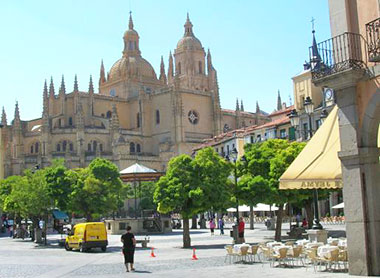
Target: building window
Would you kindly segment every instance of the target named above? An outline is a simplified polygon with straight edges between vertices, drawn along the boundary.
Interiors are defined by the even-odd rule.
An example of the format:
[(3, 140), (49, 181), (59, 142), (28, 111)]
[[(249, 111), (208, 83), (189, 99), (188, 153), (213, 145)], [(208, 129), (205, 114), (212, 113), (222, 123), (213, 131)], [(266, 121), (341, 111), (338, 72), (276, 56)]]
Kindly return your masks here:
[(309, 127), (308, 129), (308, 125), (309, 124), (305, 123), (303, 125), (303, 140), (306, 140), (308, 137), (308, 131)]
[(177, 74), (181, 74), (181, 64), (180, 61), (177, 65)]
[(139, 153), (141, 152), (141, 148), (140, 144), (136, 144), (136, 152)]
[(35, 143), (35, 153), (39, 153), (39, 143), (37, 143), (39, 142)]
[(286, 138), (286, 129), (281, 129), (280, 132), (280, 138), (282, 139)]
[(290, 127), (289, 130), (289, 140), (295, 140), (296, 139), (295, 136), (295, 128), (294, 127)]
[(112, 116), (112, 112), (110, 111), (109, 110), (106, 114), (107, 119), (108, 118), (111, 118)]
[(70, 143), (69, 145), (69, 149), (72, 153), (73, 151), (73, 143)]
[(133, 50), (133, 41), (129, 41), (129, 50)]
[(57, 144), (56, 148), (57, 152), (60, 152), (61, 151), (61, 147), (60, 144)]
[(136, 116), (137, 129), (138, 128), (140, 128), (140, 123), (141, 125), (140, 120), (140, 113), (138, 112)]
[(60, 118), (58, 121), (58, 126), (61, 127), (62, 126), (62, 122)]
[(235, 149), (235, 144), (232, 144), (232, 149)]
[(69, 117), (69, 126), (72, 126), (73, 125), (73, 121), (72, 117)]
[(199, 74), (202, 74), (202, 63), (203, 62), (199, 61)]
[(66, 151), (67, 143), (66, 141), (63, 141), (62, 146), (62, 150), (65, 152)]
[(95, 140), (93, 143), (93, 151), (96, 151), (97, 149), (97, 143)]
[(198, 113), (194, 110), (190, 110), (188, 113), (188, 119), (190, 122), (190, 123), (195, 125), (196, 124), (199, 122), (199, 117)]
[(250, 143), (254, 143), (254, 136), (250, 136)]
[(135, 145), (132, 141), (130, 144), (130, 153), (135, 153)]
[(138, 50), (137, 49), (137, 43), (138, 42), (134, 41), (134, 49)]
[(260, 142), (261, 140), (261, 135), (257, 135), (257, 142)]
[(88, 150), (90, 153), (91, 149), (91, 145), (92, 144), (88, 143)]
[(229, 155), (230, 151), (229, 145), (227, 145), (227, 155)]
[(156, 110), (156, 124), (160, 124), (160, 114), (159, 110)]
[(220, 153), (219, 152), (218, 148), (215, 149), (216, 153)]
[(221, 149), (221, 153), (223, 157), (225, 155), (224, 151), (224, 147), (222, 145)]
[(30, 153), (32, 153), (33, 155), (34, 151), (34, 146), (32, 145), (30, 149)]

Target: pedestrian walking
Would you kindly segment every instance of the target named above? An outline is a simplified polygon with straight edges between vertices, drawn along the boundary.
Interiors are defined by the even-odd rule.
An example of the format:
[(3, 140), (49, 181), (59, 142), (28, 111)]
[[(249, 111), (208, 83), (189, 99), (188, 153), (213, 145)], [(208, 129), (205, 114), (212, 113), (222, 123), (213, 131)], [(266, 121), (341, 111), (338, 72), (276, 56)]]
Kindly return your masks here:
[(224, 235), (224, 223), (223, 218), (220, 218), (218, 222), (218, 224), (220, 231), (220, 235)]
[(131, 271), (135, 271), (134, 266), (134, 254), (135, 250), (136, 242), (134, 235), (131, 231), (131, 227), (127, 225), (126, 232), (126, 233), (121, 236), (121, 241), (123, 244), (123, 249), (122, 249), (124, 257), (124, 261), (126, 268), (126, 272), (129, 272), (129, 269), (128, 264), (130, 264), (130, 269)]
[(214, 230), (216, 226), (215, 222), (213, 218), (211, 218), (209, 222), (210, 232), (211, 230), (211, 235), (214, 235)]
[(245, 242), (244, 237), (245, 221), (244, 223), (243, 217), (240, 217), (239, 220), (238, 231), (238, 235), (242, 243), (244, 243)]

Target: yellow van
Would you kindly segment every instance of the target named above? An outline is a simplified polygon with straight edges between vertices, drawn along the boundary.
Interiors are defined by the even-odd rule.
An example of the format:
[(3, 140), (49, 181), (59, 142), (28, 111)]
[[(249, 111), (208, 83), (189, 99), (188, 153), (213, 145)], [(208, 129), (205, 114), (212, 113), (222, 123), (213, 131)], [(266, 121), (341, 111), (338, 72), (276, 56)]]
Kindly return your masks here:
[(90, 222), (86, 223), (80, 223), (75, 225), (73, 229), (66, 238), (65, 243), (65, 250), (70, 251), (73, 249), (79, 249), (82, 253), (93, 248), (101, 248), (102, 251), (105, 252), (108, 244), (106, 228), (104, 222)]

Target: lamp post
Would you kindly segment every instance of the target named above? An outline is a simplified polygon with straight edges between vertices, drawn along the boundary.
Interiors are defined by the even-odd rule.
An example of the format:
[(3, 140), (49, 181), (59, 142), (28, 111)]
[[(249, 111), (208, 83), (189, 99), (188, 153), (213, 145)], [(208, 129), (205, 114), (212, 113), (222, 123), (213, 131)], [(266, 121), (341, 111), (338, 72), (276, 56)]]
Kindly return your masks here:
[[(319, 217), (318, 198), (318, 193), (317, 189), (314, 189), (313, 192), (314, 213), (314, 222), (312, 228), (313, 229), (319, 230), (323, 229), (323, 228), (319, 221)], [(305, 111), (308, 116), (309, 122), (309, 136), (310, 140), (313, 135), (312, 126), (312, 122), (311, 117), (313, 113), (314, 109), (314, 105), (311, 98), (308, 96), (305, 100), (304, 105)]]
[[(236, 192), (237, 192), (238, 181), (237, 174), (237, 163), (238, 153), (235, 147), (230, 153), (225, 156), (226, 160), (230, 161), (230, 159), (232, 159), (234, 167), (234, 184)], [(236, 224), (239, 225), (239, 204), (237, 194), (236, 195), (236, 206), (237, 220)]]

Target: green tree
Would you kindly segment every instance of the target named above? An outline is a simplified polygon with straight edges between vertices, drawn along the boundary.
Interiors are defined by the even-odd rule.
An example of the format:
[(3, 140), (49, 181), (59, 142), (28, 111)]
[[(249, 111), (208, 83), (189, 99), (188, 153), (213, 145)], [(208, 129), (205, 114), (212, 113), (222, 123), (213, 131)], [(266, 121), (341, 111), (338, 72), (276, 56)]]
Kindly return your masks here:
[(157, 183), (156, 190), (154, 194), (154, 200), (158, 205), (158, 211), (163, 213), (174, 212), (178, 212), (182, 215), (183, 221), (183, 247), (191, 247), (191, 242), (189, 228), (189, 220), (192, 216), (210, 209), (217, 209), (224, 208), (230, 197), (231, 189), (228, 184), (228, 178), (230, 171), (230, 166), (217, 154), (209, 147), (198, 152), (194, 160), (189, 155), (180, 155), (171, 159), (169, 163), (166, 175), (161, 177)]
[(64, 160), (54, 160), (51, 166), (44, 169), (45, 177), (47, 185), (47, 188), (49, 196), (54, 203), (54, 207), (58, 207), (60, 210), (67, 211), (69, 202), (69, 198), (71, 191), (71, 186), (73, 182), (70, 178), (69, 171), (64, 165)]
[(291, 203), (306, 198), (301, 191), (279, 190), (279, 179), (292, 162), (304, 147), (305, 143), (291, 142), (280, 139), (272, 139), (258, 144), (248, 144), (245, 148), (245, 155), (247, 160), (246, 173), (247, 176), (241, 183), (245, 182), (247, 184), (240, 187), (243, 191), (249, 192), (250, 188), (254, 191), (250, 193), (251, 197), (258, 197), (254, 200), (270, 204), (274, 203), (280, 207), (278, 208), (275, 237), (276, 241), (281, 239), (281, 231), (283, 212), (283, 207), (285, 203)]
[(77, 214), (82, 214), (90, 221), (96, 216), (113, 212), (118, 210), (126, 196), (124, 188), (125, 187), (119, 177), (119, 174), (117, 166), (105, 159), (98, 158), (93, 160), (87, 168), (83, 169), (77, 169), (68, 173), (69, 174), (68, 179), (71, 180), (72, 185), (71, 186), (72, 190), (70, 196), (70, 209)]

